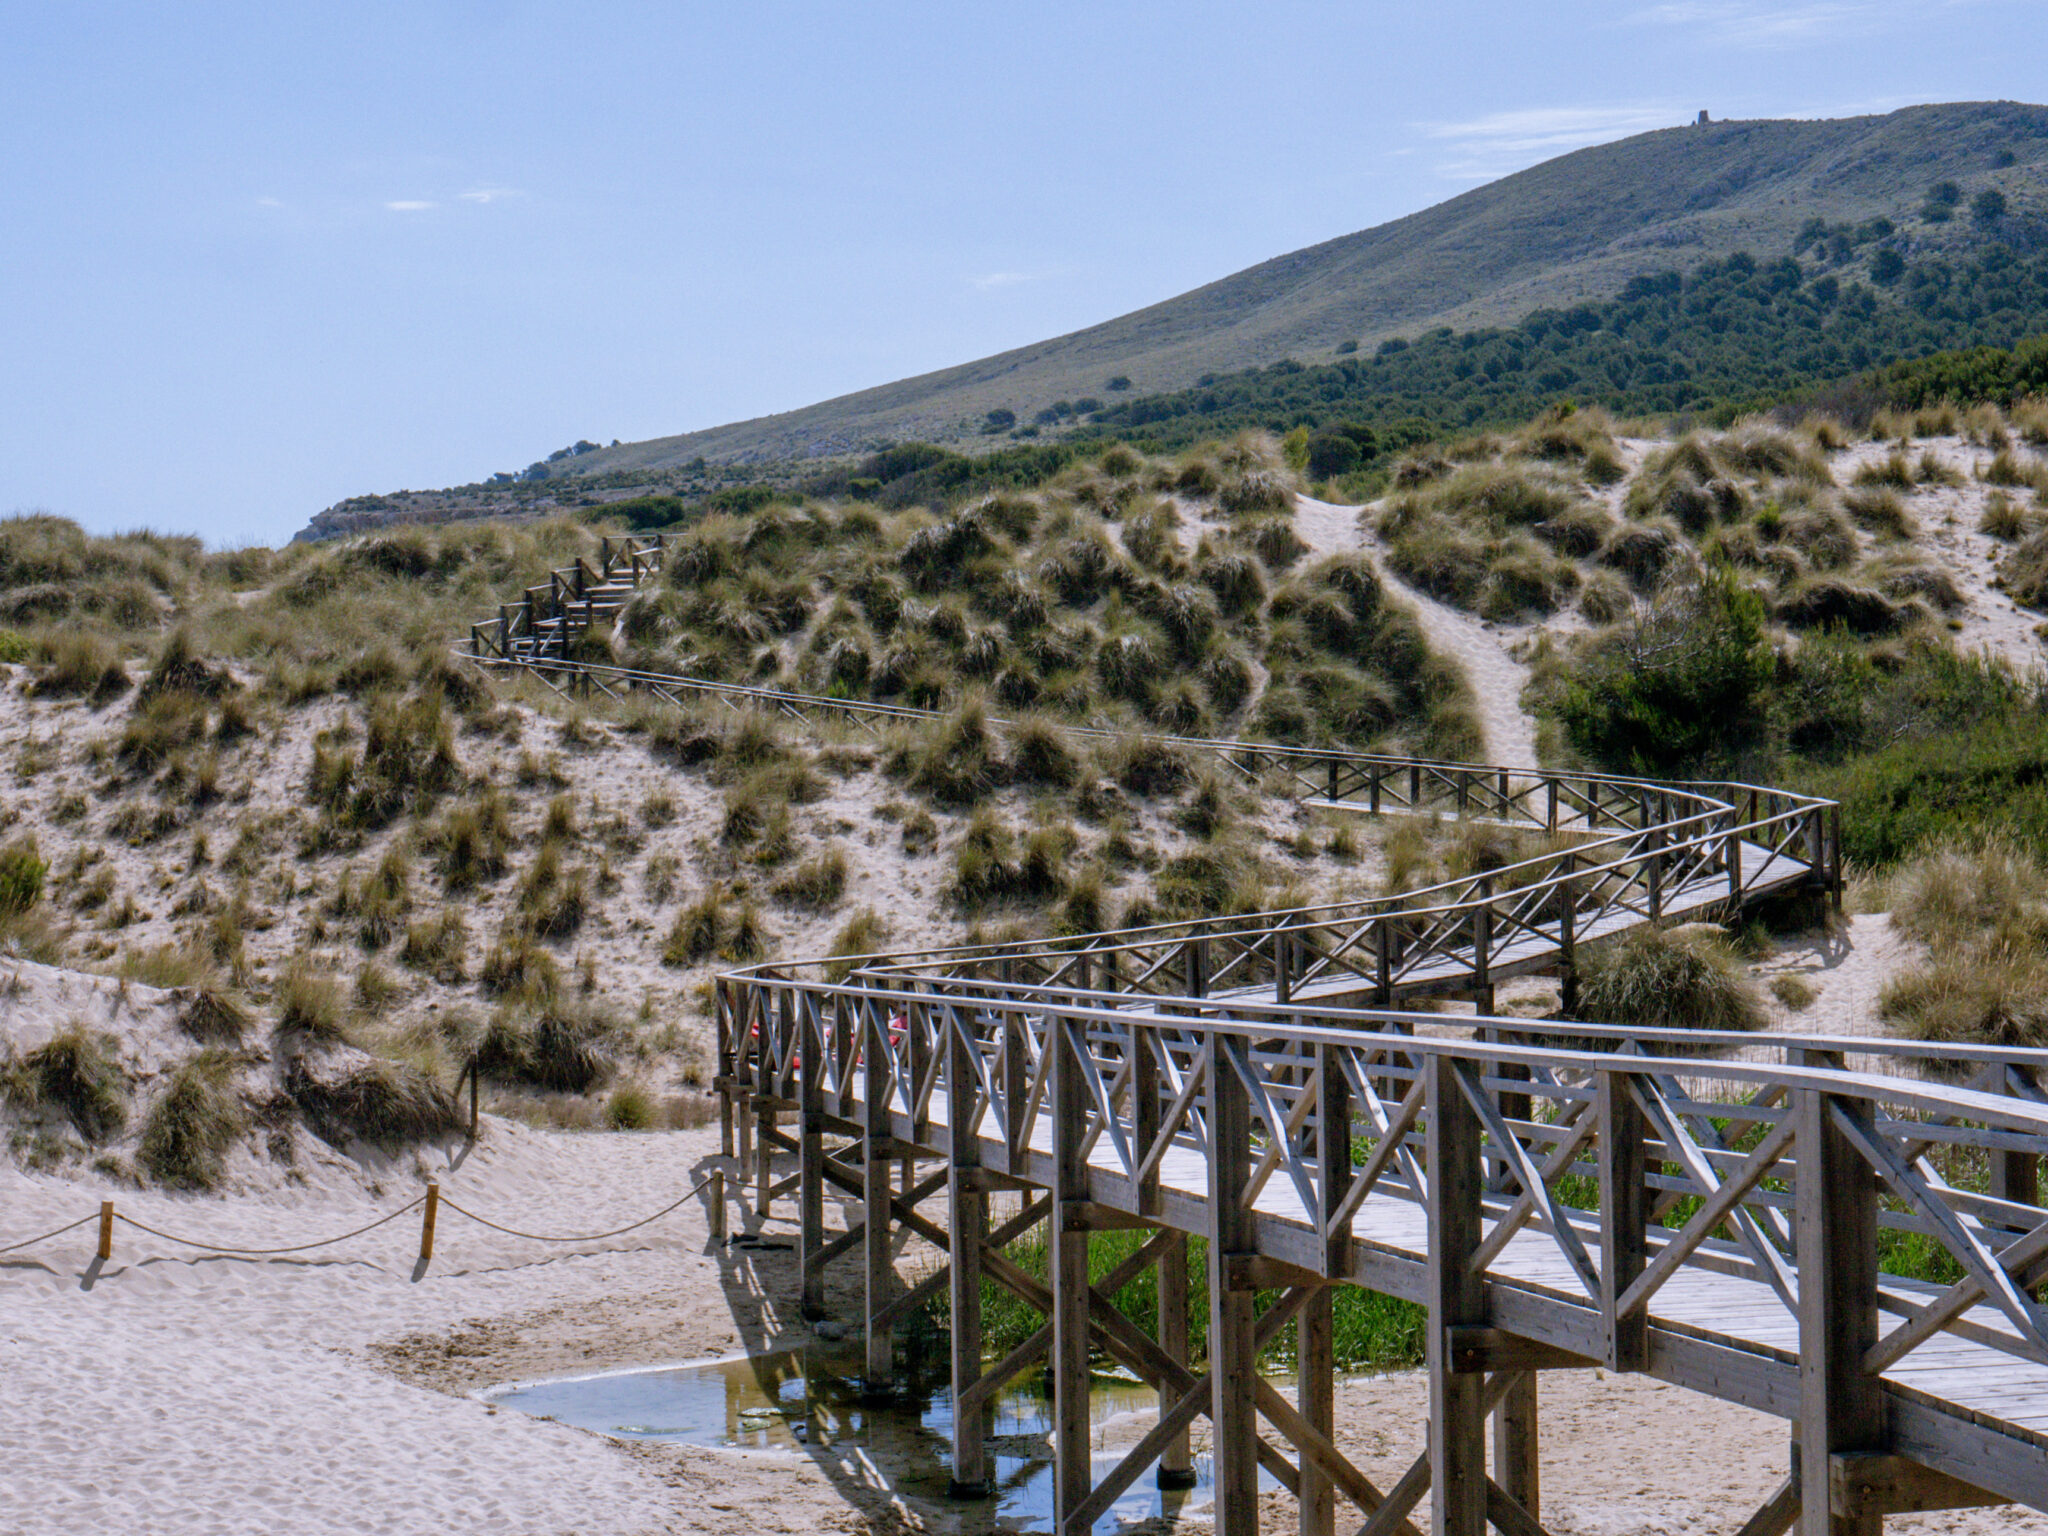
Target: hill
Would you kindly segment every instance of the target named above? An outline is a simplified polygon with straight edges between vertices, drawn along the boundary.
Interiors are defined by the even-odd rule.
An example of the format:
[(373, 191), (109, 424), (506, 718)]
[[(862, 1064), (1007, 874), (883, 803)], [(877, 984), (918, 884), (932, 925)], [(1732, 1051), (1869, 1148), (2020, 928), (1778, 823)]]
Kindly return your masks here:
[[(1507, 324), (1535, 310), (1615, 295), (1633, 278), (1746, 250), (1766, 257), (1790, 250), (1809, 220), (1847, 227), (1887, 218), (1895, 229), (1886, 243), (1908, 256), (1967, 249), (1986, 238), (1967, 210), (1979, 191), (1999, 190), (2031, 243), (2048, 208), (2048, 107), (1992, 103), (1914, 107), (1887, 115), (1836, 120), (1727, 122), (1664, 129), (1559, 157), (1405, 218), (1270, 260), (1194, 291), (1083, 331), (776, 416), (601, 450), (562, 462), (580, 475), (677, 466), (699, 456), (714, 460), (804, 457), (852, 451), (881, 438), (955, 442), (975, 436), (991, 410), (1010, 410), (1024, 423), (1058, 403), (1133, 397), (1192, 386), (1201, 375), (1279, 362), (1327, 360), (1347, 341), (1369, 351), (1386, 338)], [(1957, 202), (1930, 203), (1929, 188), (1954, 180)]]

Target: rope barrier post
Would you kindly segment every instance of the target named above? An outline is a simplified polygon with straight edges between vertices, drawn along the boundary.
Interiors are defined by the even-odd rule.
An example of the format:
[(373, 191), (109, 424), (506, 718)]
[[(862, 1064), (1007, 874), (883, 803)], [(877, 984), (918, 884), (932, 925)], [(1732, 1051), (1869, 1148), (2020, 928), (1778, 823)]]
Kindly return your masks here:
[(115, 1208), (113, 1200), (102, 1201), (99, 1220), (99, 1232), (96, 1255), (100, 1261), (110, 1260), (112, 1256), (113, 1229)]
[(713, 1172), (710, 1179), (709, 1225), (711, 1239), (715, 1243), (722, 1245), (727, 1241), (728, 1233), (725, 1181), (725, 1172), (721, 1169)]
[(431, 1261), (440, 1193), (438, 1182), (428, 1181), (426, 1189), (419, 1257), (422, 1264)]

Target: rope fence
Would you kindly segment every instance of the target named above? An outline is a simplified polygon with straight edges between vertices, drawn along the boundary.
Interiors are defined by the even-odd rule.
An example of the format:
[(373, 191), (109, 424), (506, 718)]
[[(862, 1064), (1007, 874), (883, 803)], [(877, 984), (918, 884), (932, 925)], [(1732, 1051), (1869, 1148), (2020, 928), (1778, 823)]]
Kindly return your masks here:
[(332, 1247), (384, 1227), (416, 1210), (422, 1212), (420, 1259), (423, 1263), (432, 1259), (439, 1211), (443, 1208), (495, 1232), (523, 1240), (552, 1244), (588, 1243), (616, 1237), (648, 1226), (668, 1216), (707, 1190), (712, 1191), (708, 1214), (711, 1239), (722, 1243), (727, 1237), (726, 1172), (720, 1168), (698, 1182), (668, 1206), (634, 1222), (602, 1232), (583, 1234), (541, 1234), (506, 1226), (443, 1197), (437, 1182), (429, 1182), (424, 1193), (397, 1209), (369, 1223), (337, 1235), (284, 1246), (256, 1248), (221, 1244), (160, 1229), (117, 1211), (113, 1200), (103, 1201), (98, 1212), (39, 1235), (0, 1247), (0, 1255), (21, 1251), (55, 1239), (97, 1222), (100, 1233), (95, 1256), (101, 1261), (111, 1260), (116, 1222), (159, 1239), (208, 1254), (240, 1258), (267, 1258)]

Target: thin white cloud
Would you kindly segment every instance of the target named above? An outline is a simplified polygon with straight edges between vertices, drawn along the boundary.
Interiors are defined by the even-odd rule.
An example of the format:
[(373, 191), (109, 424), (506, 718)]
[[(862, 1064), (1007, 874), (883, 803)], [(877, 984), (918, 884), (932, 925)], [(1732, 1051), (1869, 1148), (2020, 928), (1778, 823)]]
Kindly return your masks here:
[(436, 206), (435, 202), (424, 200), (394, 200), (385, 202), (384, 206), (387, 210), (397, 212), (413, 212), (429, 210)]
[(285, 206), (280, 199), (268, 196), (256, 198), (256, 205), (265, 208), (281, 208)]
[(1042, 280), (1045, 274), (1016, 271), (998, 271), (970, 278), (970, 283), (975, 289), (984, 291)]
[(1418, 125), (1427, 136), (1451, 147), (1452, 155), (1437, 168), (1452, 178), (1478, 180), (1494, 178), (1542, 159), (1655, 128), (1677, 126), (1691, 116), (1670, 105), (1642, 104), (1620, 107), (1571, 106), (1503, 111), (1460, 122), (1427, 123)]
[(504, 199), (517, 197), (522, 195), (517, 189), (493, 187), (481, 187), (457, 193), (458, 200), (481, 205), (486, 205)]
[(1706, 33), (1719, 42), (1739, 46), (1769, 46), (1819, 39), (1838, 39), (1846, 33), (1863, 33), (1912, 16), (1924, 16), (1926, 4), (1909, 5), (1896, 0), (1724, 0), (1665, 0), (1632, 14), (1627, 20), (1638, 25), (1681, 27)]

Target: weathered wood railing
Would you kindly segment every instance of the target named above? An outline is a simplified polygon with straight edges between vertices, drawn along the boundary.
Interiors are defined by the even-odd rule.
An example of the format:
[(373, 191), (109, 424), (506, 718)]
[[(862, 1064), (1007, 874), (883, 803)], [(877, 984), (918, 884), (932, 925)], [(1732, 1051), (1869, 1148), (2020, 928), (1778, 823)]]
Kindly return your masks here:
[(551, 571), (546, 585), (527, 588), (517, 603), (501, 605), (494, 619), (471, 625), (469, 655), (480, 661), (523, 664), (563, 660), (577, 636), (590, 626), (599, 607), (613, 607), (643, 581), (660, 572), (666, 551), (666, 535), (658, 534), (641, 537), (602, 537), (596, 562), (578, 558), (571, 566)]
[[(1220, 1529), (1255, 1530), (1258, 1467), (1301, 1495), (1304, 1530), (1329, 1531), (1332, 1489), (1358, 1504), (1369, 1532), (1398, 1531), (1428, 1491), (1438, 1533), (1538, 1532), (1533, 1373), (1592, 1362), (1651, 1374), (1795, 1421), (1795, 1470), (1747, 1530), (1866, 1531), (1887, 1512), (2013, 1499), (2048, 1509), (2048, 1320), (2034, 1294), (2048, 1273), (2048, 1222), (2038, 1204), (2038, 1162), (2048, 1150), (2047, 1053), (1797, 1036), (1728, 1036), (1479, 1018), (1445, 1031), (1444, 1016), (1114, 992), (901, 968), (861, 970), (834, 985), (815, 964), (760, 967), (720, 979), (717, 1008), (741, 1153), (756, 1139), (764, 1201), (775, 1148), (797, 1152), (806, 1302), (819, 1302), (823, 1263), (859, 1242), (869, 1259), (869, 1374), (889, 1377), (888, 1325), (944, 1284), (954, 1304), (955, 1483), (968, 1491), (985, 1481), (981, 1410), (1000, 1381), (1045, 1358), (1061, 1384), (1054, 1440), (1061, 1530), (1080, 1533), (1154, 1460), (1168, 1470), (1194, 1416), (1211, 1415)], [(1430, 1451), (1391, 1488), (1379, 1490), (1334, 1447), (1327, 1389), (1328, 1286), (1364, 1284), (1429, 1308)], [(1128, 1270), (1172, 1258), (1188, 1233), (1209, 1238), (1208, 1374), (1190, 1366), (1164, 1310), (1156, 1341), (1116, 1315), (1087, 1273), (1087, 1231), (1134, 1224), (1156, 1230)], [(1091, 1472), (1084, 1383), (1090, 1349), (1102, 1350), (1160, 1389), (1161, 1422), (1105, 1479)], [(979, 1286), (985, 1276), (1045, 1310), (1047, 1327), (991, 1368), (978, 1349)], [(949, 1265), (904, 1295), (889, 1293), (891, 1217), (948, 1250)], [(1299, 1316), (1301, 1387), (1292, 1405), (1253, 1369), (1262, 1342)], [(1000, 1246), (1052, 1212), (1050, 1282), (1023, 1276)], [(1945, 1255), (1957, 1279), (1928, 1285), (1886, 1267), (1899, 1233)], [(1488, 1476), (1482, 1419), (1493, 1408), (1521, 1414), (1517, 1446)], [(863, 1200), (863, 1225), (828, 1241), (821, 1209), (827, 1183)], [(1847, 1052), (1937, 1068), (1935, 1075), (1848, 1071)], [(941, 1159), (941, 1173), (894, 1191), (894, 1159)], [(1024, 1209), (988, 1234), (989, 1191), (1018, 1190)], [(914, 1209), (944, 1185), (951, 1219), (943, 1228)], [(1293, 1463), (1258, 1437), (1259, 1416), (1294, 1445)], [(1765, 1061), (1698, 1060), (1738, 1044)], [(854, 1137), (850, 1161), (825, 1150), (831, 1134)], [(1261, 1320), (1250, 1303), (1259, 1289), (1281, 1294)]]

